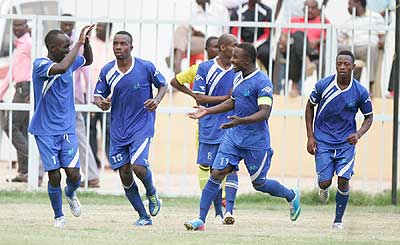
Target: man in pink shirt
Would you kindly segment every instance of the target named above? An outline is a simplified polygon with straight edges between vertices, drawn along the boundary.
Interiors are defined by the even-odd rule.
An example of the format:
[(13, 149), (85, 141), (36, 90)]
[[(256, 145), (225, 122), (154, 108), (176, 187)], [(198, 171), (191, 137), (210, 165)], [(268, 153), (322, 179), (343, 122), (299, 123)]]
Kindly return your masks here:
[[(289, 66), (289, 79), (292, 80), (292, 89), (290, 92), (290, 96), (296, 96), (300, 94), (301, 88), (301, 83), (303, 56), (303, 47), (305, 28), (293, 28), (289, 29), (285, 28), (282, 32), (279, 43), (280, 48), (285, 57), (287, 45), (288, 33), (290, 29), (290, 57), (287, 63)], [(319, 62), (319, 54), (321, 37), (323, 33), (323, 29), (307, 28), (306, 60), (308, 68), (315, 68), (317, 63)], [(322, 20), (320, 14), (320, 10), (318, 7), (318, 2), (315, 0), (306, 0), (303, 6), (308, 7), (307, 17), (307, 23), (312, 24), (331, 23), (326, 19)], [(294, 16), (291, 19), (290, 23), (306, 23), (305, 17)], [(326, 34), (324, 33), (322, 40), (325, 41)]]
[[(13, 103), (29, 103), (30, 90), (31, 70), (32, 65), (31, 58), (31, 51), (32, 43), (27, 22), (26, 20), (13, 20), (13, 33), (18, 38), (14, 41), (15, 47), (12, 57), (12, 64), (6, 77), (0, 87), (0, 102), (3, 102), (3, 98), (10, 84), (14, 83), (15, 89), (15, 93), (13, 99)], [(10, 180), (13, 182), (27, 182), (28, 168), (28, 138), (27, 129), (29, 121), (29, 111), (12, 111), (12, 143), (16, 149), (18, 161), (18, 175), (14, 178)], [(7, 112), (5, 115), (3, 125), (3, 129), (8, 136), (9, 131), (9, 116)]]

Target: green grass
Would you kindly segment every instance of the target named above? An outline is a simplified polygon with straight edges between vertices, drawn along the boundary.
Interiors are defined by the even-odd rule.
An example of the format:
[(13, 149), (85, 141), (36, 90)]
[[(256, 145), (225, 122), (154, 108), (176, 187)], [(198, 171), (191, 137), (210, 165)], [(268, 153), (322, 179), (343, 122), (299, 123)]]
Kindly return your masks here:
[(296, 244), (379, 243), (400, 243), (399, 227), (400, 213), (400, 206), (390, 206), (390, 197), (389, 193), (370, 195), (354, 192), (351, 197), (355, 199), (355, 203), (350, 203), (345, 216), (345, 230), (337, 232), (333, 231), (331, 227), (335, 206), (331, 195), (331, 202), (327, 205), (319, 205), (316, 191), (302, 193), (303, 199), (302, 212), (298, 221), (293, 223), (289, 221), (287, 204), (283, 200), (259, 194), (240, 195), (237, 200), (235, 213), (236, 223), (232, 226), (213, 225), (213, 219), (214, 209), (210, 210), (207, 222), (207, 228), (205, 232), (191, 232), (184, 230), (183, 221), (196, 217), (198, 213), (198, 197), (187, 197), (177, 198), (163, 197), (163, 206), (159, 215), (153, 219), (154, 223), (153, 227), (135, 227), (131, 224), (138, 218), (124, 196), (102, 195), (89, 192), (82, 192), (78, 194), (82, 204), (82, 216), (78, 218), (72, 217), (64, 200), (64, 211), (67, 221), (67, 226), (62, 230), (58, 230), (52, 227), (53, 222), (52, 213), (47, 194), (43, 192), (0, 191), (0, 244), (147, 244), (265, 244), (269, 243), (284, 244)]
[[(357, 191), (352, 191), (350, 194), (349, 205), (358, 206), (384, 206), (391, 205), (391, 192), (385, 192), (373, 194)], [(48, 203), (48, 197), (46, 192), (7, 191), (0, 191), (0, 203)], [(126, 204), (126, 200), (125, 196), (119, 195), (110, 195), (100, 194), (93, 192), (80, 192), (79, 197), (89, 204), (97, 204), (124, 205)], [(284, 202), (282, 199), (276, 198), (260, 193), (253, 193), (251, 194), (243, 194), (238, 196), (236, 200), (236, 205), (256, 205), (279, 204)], [(182, 205), (189, 206), (198, 203), (199, 197), (164, 197), (162, 199), (166, 200), (167, 205)], [(319, 203), (318, 190), (301, 192), (301, 202), (305, 205), (322, 205)], [(327, 204), (334, 204), (336, 191), (331, 189), (330, 192), (330, 198)], [(397, 194), (400, 198), (400, 189)]]

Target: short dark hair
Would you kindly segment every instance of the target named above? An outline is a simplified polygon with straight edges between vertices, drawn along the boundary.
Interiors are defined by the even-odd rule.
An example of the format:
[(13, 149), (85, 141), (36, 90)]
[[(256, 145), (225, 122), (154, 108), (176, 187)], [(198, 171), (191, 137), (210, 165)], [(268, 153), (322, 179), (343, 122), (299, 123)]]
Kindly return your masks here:
[(255, 48), (252, 44), (247, 42), (244, 42), (239, 44), (235, 47), (243, 49), (245, 51), (249, 58), (252, 62), (254, 64), (256, 63), (257, 53), (256, 49)]
[(119, 31), (114, 35), (124, 35), (128, 36), (130, 40), (130, 44), (132, 45), (133, 41), (133, 37), (132, 36), (129, 32), (125, 31)]
[(353, 53), (351, 51), (347, 50), (343, 50), (341, 51), (337, 54), (336, 59), (336, 61), (340, 54), (341, 55), (346, 55), (351, 57), (352, 59), (352, 63), (354, 64), (355, 59)]
[(367, 4), (367, 1), (365, 0), (358, 0), (361, 4), (363, 8), (366, 8)]
[(45, 43), (48, 50), (51, 43), (52, 45), (54, 41), (56, 36), (60, 34), (65, 35), (65, 33), (60, 30), (56, 29), (54, 29), (50, 31), (46, 34), (45, 39)]
[(218, 38), (214, 36), (210, 36), (206, 41), (205, 47), (206, 49), (210, 46), (212, 41), (214, 40), (218, 40)]

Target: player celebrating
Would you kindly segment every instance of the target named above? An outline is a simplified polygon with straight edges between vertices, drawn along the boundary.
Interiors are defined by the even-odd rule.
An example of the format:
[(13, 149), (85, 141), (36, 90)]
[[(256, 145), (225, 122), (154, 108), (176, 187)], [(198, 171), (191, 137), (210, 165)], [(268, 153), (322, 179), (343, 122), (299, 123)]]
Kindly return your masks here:
[[(134, 224), (139, 226), (152, 225), (152, 221), (144, 206), (138, 191), (138, 188), (133, 178), (132, 167), (135, 174), (143, 183), (146, 189), (146, 194), (149, 200), (149, 211), (152, 216), (156, 216), (161, 208), (157, 193), (153, 184), (152, 175), (148, 161), (150, 140), (154, 135), (155, 111), (167, 90), (165, 79), (154, 66), (152, 63), (132, 56), (131, 52), (133, 48), (131, 34), (125, 31), (116, 32), (113, 42), (113, 49), (116, 60), (110, 62), (102, 68), (95, 91), (95, 104), (104, 111), (111, 107), (111, 112), (110, 137), (111, 139), (109, 160), (112, 168), (119, 171), (120, 177), (127, 197), (130, 202), (139, 215), (139, 219)], [(152, 84), (158, 88), (158, 92), (155, 98), (153, 98), (152, 89)]]
[[(354, 55), (349, 51), (345, 50), (338, 53), (336, 60), (336, 68), (337, 74), (329, 76), (317, 82), (313, 91), (311, 94), (306, 106), (305, 117), (308, 141), (307, 144), (307, 150), (310, 154), (315, 155), (316, 170), (317, 172), (319, 185), (321, 189), (319, 193), (322, 202), (326, 202), (329, 196), (329, 192), (328, 188), (331, 184), (334, 171), (338, 177), (338, 189), (336, 195), (336, 214), (333, 225), (333, 228), (343, 229), (342, 219), (349, 197), (349, 181), (354, 172), (353, 170), (355, 155), (355, 146), (358, 141), (369, 129), (373, 121), (372, 106), (368, 91), (356, 80), (352, 78), (352, 72), (355, 66), (354, 61)], [(364, 115), (364, 120), (360, 129), (357, 132), (355, 117), (359, 108)], [(314, 106), (318, 104), (317, 112), (313, 129), (314, 111)]]
[(223, 141), (220, 145), (218, 152), (212, 167), (212, 173), (202, 193), (200, 203), (200, 213), (199, 218), (189, 221), (184, 224), (188, 230), (204, 230), (206, 217), (210, 204), (217, 194), (222, 178), (233, 170), (238, 170), (238, 163), (243, 159), (249, 173), (254, 188), (258, 191), (271, 194), (272, 196), (283, 197), (289, 202), (290, 210), (290, 218), (293, 222), (299, 217), (300, 211), (300, 196), (298, 190), (291, 190), (283, 186), (277, 181), (271, 179), (267, 179), (266, 175), (269, 169), (273, 151), (270, 146), (269, 128), (267, 123), (272, 107), (272, 94), (273, 92), (272, 83), (266, 75), (256, 68), (255, 64), (257, 53), (253, 45), (246, 43), (241, 43), (234, 48), (231, 60), (235, 70), (239, 72), (235, 75), (234, 85), (231, 98), (216, 106), (207, 108), (202, 106), (196, 106), (197, 111), (189, 114), (191, 118), (196, 119), (201, 118), (209, 114), (214, 114), (226, 112), (233, 109), (234, 111), (233, 116), (229, 116), (230, 121), (221, 125), (221, 129), (227, 129)]
[[(232, 56), (232, 51), (237, 42), (236, 37), (230, 34), (223, 34), (218, 40), (217, 44), (219, 51), (219, 55), (217, 58), (204, 62), (200, 64), (196, 75), (193, 90), (197, 103), (207, 107), (211, 107), (220, 103), (230, 98), (231, 92), (233, 86), (234, 72), (230, 59)], [(209, 115), (204, 117), (199, 120), (199, 141), (197, 162), (200, 170), (203, 174), (205, 180), (202, 184), (201, 189), (203, 189), (209, 176), (210, 167), (212, 166), (220, 144), (223, 139), (224, 131), (219, 128), (220, 125), (228, 121), (227, 116), (232, 114), (228, 112), (215, 115)], [(222, 187), (219, 191), (214, 203), (216, 214), (216, 223), (220, 223), (224, 219), (224, 224), (234, 224), (234, 219), (232, 215), (234, 202), (238, 186), (238, 178), (235, 170), (227, 176), (226, 187), (226, 201), (226, 212), (223, 218), (221, 203), (222, 203)]]
[[(55, 221), (54, 227), (61, 228), (65, 226), (65, 220), (62, 208), (62, 191), (60, 185), (61, 177), (60, 168), (64, 168), (67, 177), (66, 182), (66, 187), (64, 191), (72, 213), (76, 217), (80, 216), (81, 212), (80, 203), (75, 193), (76, 189), (80, 186), (81, 177), (79, 171), (80, 166), (78, 144), (75, 132), (75, 113), (73, 80), (72, 73), (81, 66), (90, 65), (93, 59), (92, 52), (89, 42), (90, 33), (94, 26), (85, 26), (81, 31), (79, 39), (71, 51), (69, 48), (70, 41), (67, 35), (59, 30), (53, 30), (47, 33), (45, 39), (45, 43), (48, 50), (48, 58), (36, 58), (33, 65), (32, 82), (33, 80), (35, 103), (34, 102), (35, 111), (32, 120), (29, 126), (29, 132), (34, 135), (45, 170), (48, 172), (49, 181), (48, 186), (48, 193), (54, 213)], [(77, 54), (82, 45), (84, 48), (83, 57)]]

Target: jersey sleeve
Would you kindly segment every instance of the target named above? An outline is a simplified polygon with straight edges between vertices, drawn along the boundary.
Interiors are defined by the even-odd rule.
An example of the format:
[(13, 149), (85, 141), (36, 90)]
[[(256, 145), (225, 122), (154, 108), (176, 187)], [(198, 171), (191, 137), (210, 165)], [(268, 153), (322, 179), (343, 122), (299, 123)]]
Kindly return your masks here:
[(106, 79), (106, 75), (104, 69), (102, 69), (99, 76), (95, 89), (94, 94), (95, 97), (100, 97), (104, 99), (110, 94), (110, 87), (107, 82)]
[(320, 81), (316, 83), (310, 95), (309, 100), (311, 104), (315, 105), (319, 103), (321, 99), (322, 95), (322, 90), (323, 92), (322, 85), (322, 81), (321, 83)]
[(203, 65), (199, 65), (195, 76), (193, 88), (193, 93), (202, 94), (206, 94), (206, 72)]
[(166, 80), (164, 76), (160, 73), (152, 63), (149, 63), (148, 68), (149, 74), (151, 77), (150, 81), (153, 83), (156, 88), (159, 88), (166, 85)]
[(194, 64), (196, 65), (192, 65), (191, 67), (184, 71), (177, 74), (176, 76), (176, 80), (177, 80), (179, 84), (183, 85), (185, 84), (189, 84), (193, 83), (198, 69), (199, 64)]
[(43, 58), (39, 58), (34, 61), (33, 68), (33, 72), (37, 77), (46, 79), (51, 77), (53, 77), (49, 75), (49, 72), (52, 66), (56, 64), (52, 61), (48, 59)]
[(373, 112), (371, 100), (368, 92), (366, 90), (361, 94), (360, 101), (360, 109), (364, 116), (366, 116), (372, 114)]
[(74, 71), (81, 67), (86, 63), (86, 59), (83, 56), (79, 55), (75, 58), (75, 59), (71, 67), (72, 69), (72, 71)]
[(257, 84), (257, 99), (265, 97), (273, 98), (273, 87), (272, 83), (268, 80), (263, 80), (258, 83)]

